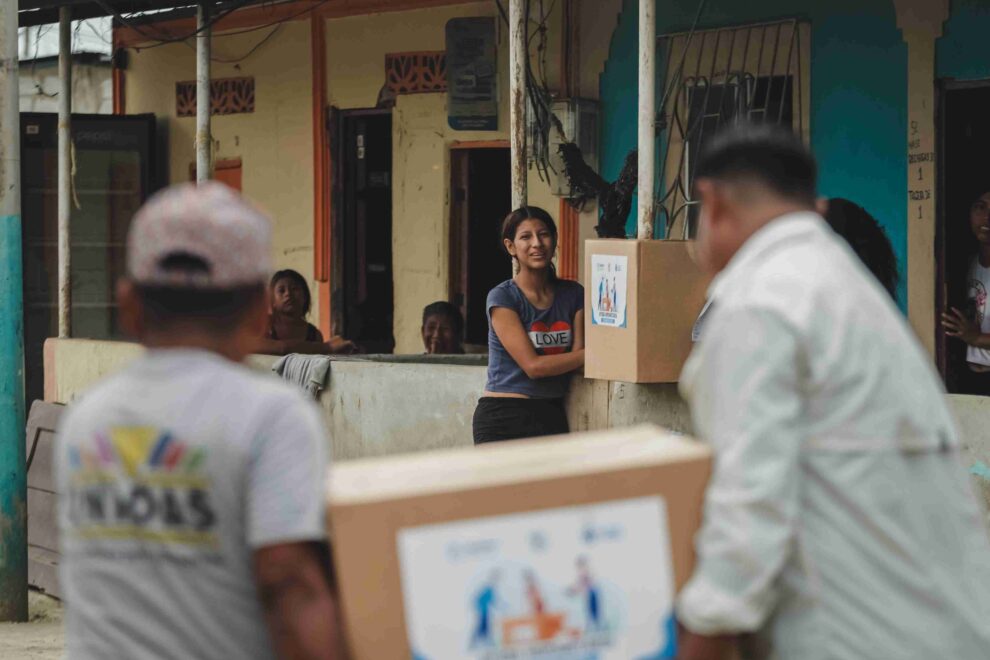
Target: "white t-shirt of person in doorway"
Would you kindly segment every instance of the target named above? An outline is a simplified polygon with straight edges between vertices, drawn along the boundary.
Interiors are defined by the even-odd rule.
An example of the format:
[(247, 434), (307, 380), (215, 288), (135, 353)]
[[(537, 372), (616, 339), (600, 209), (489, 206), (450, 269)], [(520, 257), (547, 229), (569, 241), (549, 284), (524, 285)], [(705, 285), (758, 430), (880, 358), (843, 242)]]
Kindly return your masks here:
[[(990, 269), (981, 265), (978, 258), (974, 258), (970, 266), (967, 290), (967, 301), (968, 311), (981, 333), (990, 333), (990, 309), (988, 309), (988, 292), (990, 292)], [(977, 348), (972, 346), (967, 346), (967, 362), (978, 371), (985, 371), (990, 370), (990, 349)]]

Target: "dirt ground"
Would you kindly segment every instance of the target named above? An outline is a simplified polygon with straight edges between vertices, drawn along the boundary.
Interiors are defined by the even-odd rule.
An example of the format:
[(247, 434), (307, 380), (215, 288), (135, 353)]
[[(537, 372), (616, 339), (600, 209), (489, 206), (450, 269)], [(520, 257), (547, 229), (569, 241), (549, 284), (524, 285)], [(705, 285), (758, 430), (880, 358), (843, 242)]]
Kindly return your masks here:
[(29, 594), (29, 613), (30, 621), (26, 623), (0, 623), (0, 659), (35, 660), (60, 660), (63, 654), (64, 638), (62, 622), (62, 607), (60, 601), (32, 590)]

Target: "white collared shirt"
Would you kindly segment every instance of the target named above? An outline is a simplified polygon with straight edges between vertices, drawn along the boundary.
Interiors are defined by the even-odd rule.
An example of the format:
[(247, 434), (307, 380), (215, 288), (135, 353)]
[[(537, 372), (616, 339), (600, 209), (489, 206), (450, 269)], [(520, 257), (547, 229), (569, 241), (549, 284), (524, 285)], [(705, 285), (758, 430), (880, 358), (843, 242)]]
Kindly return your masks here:
[(699, 563), (678, 600), (678, 615), (687, 628), (700, 634), (747, 633), (747, 656), (818, 660), (876, 658), (981, 658), (990, 655), (990, 545), (959, 454), (960, 445), (935, 371), (891, 299), (839, 237), (814, 213), (798, 213), (777, 218), (750, 238), (712, 285), (704, 332), (684, 370), (680, 386), (690, 405), (696, 434), (713, 446), (716, 458), (696, 545)]

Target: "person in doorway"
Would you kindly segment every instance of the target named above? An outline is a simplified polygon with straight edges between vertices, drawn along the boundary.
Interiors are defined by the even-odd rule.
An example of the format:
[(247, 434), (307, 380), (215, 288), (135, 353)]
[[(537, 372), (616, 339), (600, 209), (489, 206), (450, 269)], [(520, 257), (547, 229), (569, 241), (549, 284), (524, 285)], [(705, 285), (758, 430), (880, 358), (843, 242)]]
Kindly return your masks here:
[(459, 307), (445, 301), (437, 301), (425, 307), (423, 311), (422, 330), (422, 337), (425, 350), (427, 354), (464, 354), (463, 342), (464, 322)]
[(287, 269), (275, 272), (270, 282), (271, 309), (267, 327), (261, 342), (260, 352), (275, 355), (284, 355), (292, 353), (311, 354), (353, 353), (357, 351), (355, 344), (338, 336), (332, 337), (330, 341), (325, 341), (321, 331), (307, 320), (311, 305), (311, 294), (305, 278), (295, 270)]
[(898, 283), (897, 260), (892, 246), (884, 230), (876, 219), (862, 207), (844, 198), (831, 198), (820, 203), (818, 209), (832, 229), (846, 241), (862, 262), (871, 272), (892, 298), (896, 299), (896, 291)]
[(325, 475), (329, 442), (320, 411), (294, 388), (242, 365), (267, 320), (267, 279), (272, 251), (270, 221), (222, 183), (174, 186), (153, 196), (134, 218), (127, 243), (126, 275), (118, 287), (122, 327), (148, 348), (144, 355), (70, 406), (59, 429), (55, 460), (61, 550), (60, 575), (66, 598), (66, 656), (78, 660), (105, 658), (344, 658), (326, 560)]
[(521, 207), (508, 215), (503, 222), (501, 234), (504, 248), (510, 257), (518, 263), (518, 274), (491, 290), (487, 299), (489, 323), (489, 360), (486, 390), (473, 415), (474, 444), (488, 442), (568, 433), (569, 429), (563, 402), (571, 373), (584, 365), (584, 289), (579, 283), (558, 279), (552, 262), (558, 242), (557, 227), (548, 212), (536, 207)]
[(712, 446), (715, 456), (696, 545), (697, 566), (677, 599), (677, 615), (685, 630), (680, 640), (679, 658), (717, 660), (738, 651), (745, 658), (897, 658), (901, 660), (984, 657), (990, 645), (990, 543), (962, 461), (961, 445), (936, 372), (891, 298), (875, 283), (815, 210), (816, 163), (798, 136), (778, 126), (737, 124), (712, 137), (697, 164), (695, 186), (702, 204), (697, 246), (700, 263), (715, 279), (710, 292), (716, 301), (680, 380), (697, 436)]
[(987, 305), (990, 288), (990, 191), (975, 199), (970, 208), (969, 223), (977, 245), (977, 251), (970, 264), (967, 288), (967, 308), (965, 312), (953, 307), (942, 315), (943, 326), (947, 335), (961, 340), (967, 345), (966, 360), (969, 373), (963, 378), (965, 391), (976, 394), (990, 394), (990, 310)]

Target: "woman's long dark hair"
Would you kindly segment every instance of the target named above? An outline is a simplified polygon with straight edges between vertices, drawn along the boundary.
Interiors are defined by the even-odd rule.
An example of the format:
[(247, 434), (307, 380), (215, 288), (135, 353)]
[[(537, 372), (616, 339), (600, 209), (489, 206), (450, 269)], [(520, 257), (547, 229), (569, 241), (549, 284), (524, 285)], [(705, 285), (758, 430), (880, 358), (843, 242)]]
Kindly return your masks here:
[(542, 208), (533, 206), (523, 206), (513, 211), (505, 217), (502, 224), (501, 235), (501, 244), (508, 254), (505, 241), (514, 241), (519, 227), (525, 220), (536, 220), (542, 222), (547, 228), (551, 234), (553, 242), (553, 252), (550, 256), (549, 270), (551, 282), (557, 279), (556, 270), (552, 260), (558, 244), (558, 229), (551, 215)]
[(291, 269), (285, 269), (276, 272), (272, 277), (270, 283), (270, 287), (273, 291), (279, 280), (288, 279), (298, 284), (302, 289), (304, 293), (304, 302), (303, 317), (307, 316), (311, 308), (311, 295), (307, 281), (299, 272)]
[(828, 207), (825, 218), (834, 231), (844, 238), (853, 250), (894, 299), (899, 279), (897, 268), (897, 261), (891, 244), (885, 232), (876, 219), (860, 206), (844, 198), (833, 198), (828, 200)]

